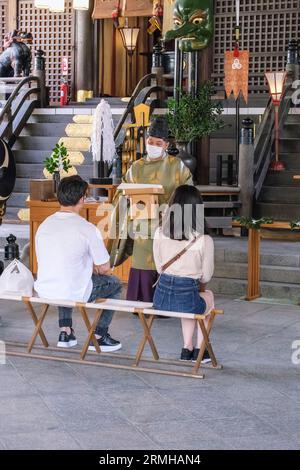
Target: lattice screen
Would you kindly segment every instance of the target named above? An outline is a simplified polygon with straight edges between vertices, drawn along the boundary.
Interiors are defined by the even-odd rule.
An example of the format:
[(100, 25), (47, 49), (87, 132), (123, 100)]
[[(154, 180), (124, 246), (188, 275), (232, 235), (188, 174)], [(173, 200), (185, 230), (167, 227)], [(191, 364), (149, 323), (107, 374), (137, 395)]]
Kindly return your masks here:
[(4, 34), (8, 32), (7, 29), (8, 9), (8, 1), (5, 0), (3, 1), (0, 0), (0, 52), (4, 51), (3, 50), (3, 44)]
[[(283, 70), (285, 66), (287, 45), (290, 39), (300, 39), (300, 0), (240, 0), (241, 10), (240, 24), (242, 33), (241, 38), (241, 48), (250, 49), (250, 71), (249, 82), (250, 92), (261, 92), (265, 90), (264, 74), (265, 70)], [(235, 25), (235, 0), (216, 0), (215, 15), (214, 67), (214, 79), (217, 87), (223, 88), (224, 64), (224, 51), (233, 49), (233, 29)]]
[(63, 56), (69, 57), (69, 83), (71, 83), (72, 71), (72, 63), (73, 23), (73, 17), (72, 0), (65, 0), (65, 13), (49, 13), (49, 11), (35, 8), (33, 1), (25, 0), (19, 0), (18, 5), (18, 27), (23, 30), (31, 31), (34, 37), (33, 48), (35, 50), (40, 48), (45, 51), (46, 62), (47, 84), (50, 88), (50, 99), (53, 103), (59, 101), (60, 94), (61, 74), (61, 61)]

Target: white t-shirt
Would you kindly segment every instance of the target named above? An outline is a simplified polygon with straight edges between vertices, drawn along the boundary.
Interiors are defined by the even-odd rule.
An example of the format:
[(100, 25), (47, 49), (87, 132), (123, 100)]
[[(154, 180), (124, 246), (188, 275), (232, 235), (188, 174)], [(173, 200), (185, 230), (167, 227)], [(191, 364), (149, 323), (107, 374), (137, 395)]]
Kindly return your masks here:
[(57, 212), (47, 218), (39, 227), (36, 234), (35, 243), (38, 266), (37, 277), (35, 284), (35, 289), (39, 296), (51, 299), (66, 300), (85, 302), (89, 299), (92, 289), (92, 282), (93, 264), (98, 265), (104, 264), (109, 261), (109, 255), (105, 247), (100, 231), (92, 224), (77, 214), (69, 212)]

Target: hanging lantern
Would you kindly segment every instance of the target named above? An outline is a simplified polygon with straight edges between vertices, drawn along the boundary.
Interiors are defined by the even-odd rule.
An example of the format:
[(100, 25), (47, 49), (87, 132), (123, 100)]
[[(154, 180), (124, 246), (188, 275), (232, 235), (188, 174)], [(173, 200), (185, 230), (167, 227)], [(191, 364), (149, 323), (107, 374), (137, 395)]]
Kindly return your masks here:
[(50, 12), (63, 13), (65, 10), (65, 1), (63, 0), (53, 0), (49, 1), (49, 8)]
[(76, 10), (88, 10), (89, 8), (89, 0), (73, 0), (73, 8)]
[(119, 28), (119, 29), (124, 47), (129, 55), (133, 54), (137, 44), (138, 35), (139, 35), (140, 28), (135, 27), (131, 27), (125, 26), (127, 27)]
[(49, 7), (49, 1), (51, 0), (35, 0), (34, 5), (37, 8), (44, 9), (48, 9)]

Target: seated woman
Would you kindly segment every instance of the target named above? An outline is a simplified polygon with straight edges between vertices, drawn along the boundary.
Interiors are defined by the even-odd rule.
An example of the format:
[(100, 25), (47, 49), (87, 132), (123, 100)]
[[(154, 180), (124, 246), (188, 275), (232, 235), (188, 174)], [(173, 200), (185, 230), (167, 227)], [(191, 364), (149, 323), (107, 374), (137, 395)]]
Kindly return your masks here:
[[(163, 216), (161, 225), (156, 231), (154, 241), (154, 258), (157, 270), (160, 275), (154, 296), (154, 308), (161, 310), (202, 314), (211, 310), (214, 306), (213, 292), (205, 290), (205, 284), (209, 282), (213, 274), (214, 268), (214, 246), (213, 239), (209, 236), (204, 234), (204, 208), (202, 198), (195, 186), (182, 185), (176, 189)], [(198, 325), (196, 348), (193, 347), (193, 337), (196, 324), (196, 320), (186, 319), (181, 319), (184, 344), (181, 354), (181, 360), (196, 361), (203, 341), (203, 335)], [(209, 362), (210, 358), (206, 350), (202, 362)], [(207, 318), (206, 327), (208, 322)]]

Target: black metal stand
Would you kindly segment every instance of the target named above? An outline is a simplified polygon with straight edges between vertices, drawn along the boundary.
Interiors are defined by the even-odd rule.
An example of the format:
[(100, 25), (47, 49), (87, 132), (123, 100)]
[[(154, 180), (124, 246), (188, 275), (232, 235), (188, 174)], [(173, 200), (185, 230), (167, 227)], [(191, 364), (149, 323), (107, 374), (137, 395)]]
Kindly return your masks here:
[(236, 100), (236, 171), (238, 175), (239, 161), (239, 157), (240, 137), (240, 95), (239, 95)]
[(90, 178), (89, 181), (90, 184), (104, 185), (108, 185), (112, 184), (113, 180), (113, 179), (104, 175), (108, 173), (105, 170), (105, 165), (107, 168), (107, 166), (103, 160), (103, 141), (101, 140), (100, 156), (100, 160), (97, 165), (97, 177)]

